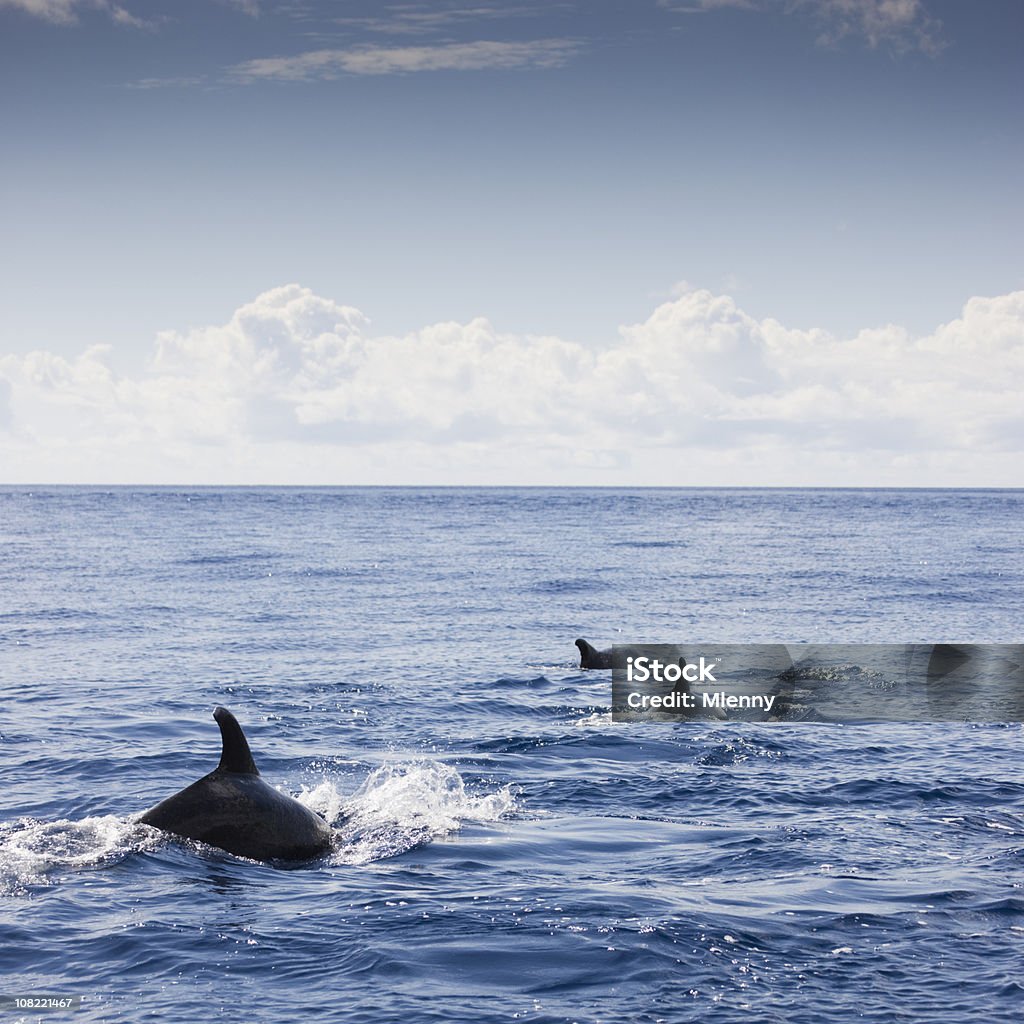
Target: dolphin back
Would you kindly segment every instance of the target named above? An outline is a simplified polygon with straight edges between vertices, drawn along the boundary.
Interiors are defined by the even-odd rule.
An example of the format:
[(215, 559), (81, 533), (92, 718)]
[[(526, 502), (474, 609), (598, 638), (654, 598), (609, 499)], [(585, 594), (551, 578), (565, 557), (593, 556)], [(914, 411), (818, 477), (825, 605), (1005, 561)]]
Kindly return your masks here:
[(228, 710), (218, 706), (214, 714), (222, 733), (223, 748), (220, 766), (203, 778), (152, 807), (141, 816), (140, 822), (184, 838), (200, 841), (237, 855), (259, 860), (293, 860), (310, 859), (330, 850), (332, 833), (325, 820), (296, 800), (270, 786), (260, 777), (240, 725)]
[(296, 800), (278, 791), (256, 776), (223, 772), (219, 769), (152, 808), (141, 817), (141, 822), (181, 837), (199, 841), (236, 855), (258, 860), (295, 860), (310, 859), (327, 851), (331, 845), (331, 829), (323, 819)]

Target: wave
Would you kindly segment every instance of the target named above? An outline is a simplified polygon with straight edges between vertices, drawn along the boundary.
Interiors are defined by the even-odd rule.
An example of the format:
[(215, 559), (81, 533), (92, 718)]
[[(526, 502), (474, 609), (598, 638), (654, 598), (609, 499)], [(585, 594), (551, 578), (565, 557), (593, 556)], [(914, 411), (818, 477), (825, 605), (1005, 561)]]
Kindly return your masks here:
[(44, 822), (29, 818), (0, 824), (0, 895), (20, 895), (30, 886), (46, 886), (53, 883), (52, 874), (64, 870), (79, 870), (117, 861), (133, 853), (155, 848), (161, 840), (160, 834), (152, 830), (142, 829), (133, 820), (110, 815), (89, 817), (77, 821), (65, 819), (54, 822)]

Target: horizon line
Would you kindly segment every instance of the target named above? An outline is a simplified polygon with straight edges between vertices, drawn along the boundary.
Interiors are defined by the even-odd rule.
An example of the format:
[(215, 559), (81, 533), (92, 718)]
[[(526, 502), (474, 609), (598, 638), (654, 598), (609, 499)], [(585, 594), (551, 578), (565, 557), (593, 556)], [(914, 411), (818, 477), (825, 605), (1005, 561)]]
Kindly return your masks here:
[(782, 484), (592, 484), (440, 484), (334, 483), (312, 484), (237, 483), (212, 484), (204, 483), (15, 483), (0, 482), (0, 490), (92, 489), (107, 490), (141, 489), (162, 490), (383, 490), (387, 489), (424, 490), (428, 489), (467, 490), (534, 490), (677, 491), (681, 490), (698, 491), (914, 491), (920, 492), (941, 491), (949, 492), (1024, 491), (1024, 485), (897, 485), (875, 484), (850, 485)]

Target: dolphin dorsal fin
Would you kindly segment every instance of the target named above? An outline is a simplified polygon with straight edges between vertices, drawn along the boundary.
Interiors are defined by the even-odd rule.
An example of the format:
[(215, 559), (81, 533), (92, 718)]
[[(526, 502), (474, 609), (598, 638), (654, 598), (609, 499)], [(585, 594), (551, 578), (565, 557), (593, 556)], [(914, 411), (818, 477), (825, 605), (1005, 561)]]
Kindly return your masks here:
[(260, 775), (252, 757), (247, 740), (237, 720), (226, 708), (217, 707), (213, 714), (220, 728), (222, 737), (222, 756), (217, 770), (241, 774)]

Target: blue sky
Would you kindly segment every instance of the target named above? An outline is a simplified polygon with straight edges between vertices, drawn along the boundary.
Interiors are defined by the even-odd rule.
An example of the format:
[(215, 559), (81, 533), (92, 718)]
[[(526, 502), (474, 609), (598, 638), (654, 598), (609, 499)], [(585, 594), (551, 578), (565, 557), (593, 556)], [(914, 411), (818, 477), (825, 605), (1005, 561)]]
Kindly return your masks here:
[[(620, 3), (133, 2), (0, 0), (4, 305), (0, 315), (0, 424), (7, 423), (7, 478), (177, 479), (194, 472), (208, 482), (689, 482), (665, 477), (665, 451), (699, 466), (709, 483), (1024, 483), (1006, 475), (1018, 454), (1014, 422), (965, 424), (961, 437), (925, 443), (931, 427), (911, 408), (913, 442), (839, 430), (831, 448), (809, 410), (790, 419), (816, 387), (797, 337), (845, 362), (845, 342), (907, 347), (902, 374), (937, 346), (941, 327), (970, 320), (964, 308), (975, 297), (1011, 296), (1024, 287), (1020, 42), (1024, 7), (1004, 0), (634, 0)], [(703, 381), (721, 393), (699, 424), (690, 410), (664, 405), (648, 431), (605, 434), (554, 394), (542, 409), (529, 399), (484, 423), (496, 401), (489, 388), (521, 358), (539, 359), (533, 338), (555, 339), (576, 354), (567, 357), (592, 400), (606, 399), (595, 377), (600, 356), (630, 360), (624, 350), (659, 309), (683, 303), (676, 329), (658, 343), (688, 353), (684, 375), (712, 349), (722, 354), (710, 324), (745, 324), (762, 394), (787, 399), (786, 412), (751, 406), (747, 371)], [(469, 346), (450, 379), (411, 391), (408, 404), (392, 410), (356, 409), (327, 364), (310, 367), (302, 316), (358, 309), (363, 369), (444, 324), (459, 325), (459, 345)], [(188, 339), (270, 361), (279, 376), (242, 396), (222, 382), (209, 401), (237, 403), (238, 414), (201, 440), (170, 425), (181, 412), (157, 355), (196, 350)], [(457, 379), (477, 390), (440, 435), (426, 428), (425, 402), (451, 402)], [(818, 395), (825, 424), (833, 423), (859, 380)], [(158, 423), (131, 404), (155, 389), (171, 404)], [(97, 345), (110, 393), (99, 393), (81, 354)], [(1001, 305), (998, 331), (1010, 331), (1001, 373), (1014, 374), (1020, 352)], [(922, 408), (937, 400), (937, 389), (956, 387), (956, 360), (931, 381)], [(171, 377), (210, 384), (217, 366), (195, 363)], [(800, 358), (773, 342), (770, 324), (783, 324)], [(970, 362), (986, 339), (973, 336), (956, 350)], [(44, 382), (26, 361), (34, 353), (50, 367)], [(439, 366), (451, 355), (452, 340), (427, 361)], [(867, 406), (843, 414), (864, 424)], [(495, 339), (469, 326), (483, 318)]]

